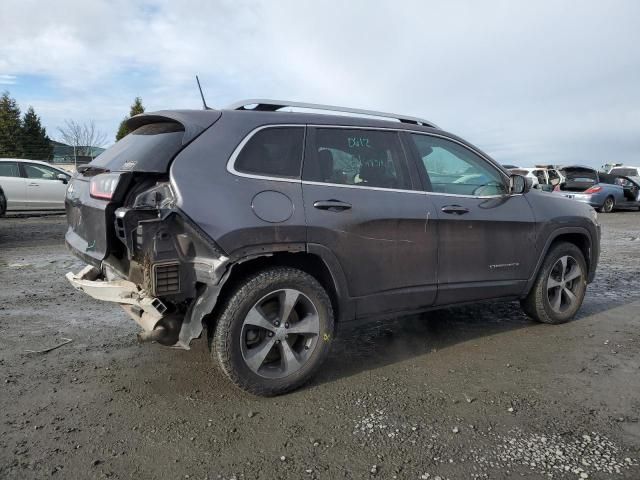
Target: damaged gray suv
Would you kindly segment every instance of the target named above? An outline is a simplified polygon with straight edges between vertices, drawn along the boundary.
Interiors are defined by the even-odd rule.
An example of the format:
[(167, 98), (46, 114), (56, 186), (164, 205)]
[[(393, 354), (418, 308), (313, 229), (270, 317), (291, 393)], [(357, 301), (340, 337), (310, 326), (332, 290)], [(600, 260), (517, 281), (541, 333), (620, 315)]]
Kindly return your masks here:
[(598, 260), (600, 232), (595, 211), (585, 204), (532, 189), (523, 176), (511, 175), (478, 148), (422, 119), (377, 112), (291, 102), (248, 100), (223, 110), (163, 111), (135, 116), (127, 122), (132, 132), (79, 171), (69, 184), (66, 199), (68, 225), (66, 244), (89, 266), (66, 277), (77, 288), (97, 299), (120, 303), (141, 328), (139, 339), (186, 349), (206, 328), (213, 359), (234, 384), (257, 395), (275, 395), (294, 389), (309, 379), (327, 357), (337, 325), (345, 322), (413, 313), (452, 305), (485, 300), (520, 301), (525, 312), (536, 321), (559, 324), (572, 318), (581, 306), (587, 283), (593, 280)]

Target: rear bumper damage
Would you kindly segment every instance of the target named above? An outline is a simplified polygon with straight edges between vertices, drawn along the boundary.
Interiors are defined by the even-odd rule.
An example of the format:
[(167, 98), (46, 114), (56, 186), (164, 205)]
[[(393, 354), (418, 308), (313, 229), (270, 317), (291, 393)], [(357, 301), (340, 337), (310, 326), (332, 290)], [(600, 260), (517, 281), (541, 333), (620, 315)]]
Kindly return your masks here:
[[(122, 208), (115, 211), (115, 241), (121, 243), (120, 251), (114, 251), (96, 267), (94, 262), (77, 273), (69, 272), (65, 276), (75, 288), (98, 300), (118, 303), (142, 329), (138, 337), (140, 341), (156, 341), (164, 345), (188, 349), (191, 341), (202, 334), (204, 317), (211, 313), (230, 270), (230, 261), (217, 246), (204, 237), (179, 210), (171, 208), (160, 212)], [(68, 245), (75, 254), (83, 258), (83, 253), (67, 240)]]

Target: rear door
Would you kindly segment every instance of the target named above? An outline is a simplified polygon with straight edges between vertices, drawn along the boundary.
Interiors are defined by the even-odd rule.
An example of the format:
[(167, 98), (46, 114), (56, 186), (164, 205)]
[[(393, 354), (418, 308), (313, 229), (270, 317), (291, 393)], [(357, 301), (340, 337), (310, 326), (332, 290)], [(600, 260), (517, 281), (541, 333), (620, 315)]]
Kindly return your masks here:
[(21, 166), (26, 177), (27, 208), (32, 209), (64, 209), (65, 194), (67, 186), (67, 181), (63, 181), (58, 178), (59, 172), (55, 169), (41, 164), (22, 162)]
[(435, 206), (438, 235), (438, 293), (436, 304), (441, 305), (517, 295), (521, 293), (532, 270), (536, 257), (534, 248), (535, 236), (535, 222), (533, 213), (524, 195), (508, 195), (507, 190), (508, 178), (501, 171), (482, 156), (460, 142), (440, 136), (413, 133), (408, 135), (412, 139), (418, 165), (422, 172), (428, 197)]
[(558, 185), (562, 182), (562, 178), (558, 171), (554, 169), (548, 169), (547, 172), (549, 180), (550, 188), (551, 186), (550, 191), (551, 191)]
[(356, 298), (356, 314), (360, 316), (389, 311), (406, 311), (431, 306), (435, 300), (437, 267), (437, 237), (434, 222), (435, 212), (426, 201), (423, 193), (414, 188), (402, 144), (398, 132), (357, 128), (309, 127), (303, 174), (303, 190), (308, 242), (325, 246), (335, 254), (347, 278), (349, 295)]
[(0, 186), (3, 190), (7, 201), (7, 210), (15, 210), (24, 209), (26, 205), (26, 180), (21, 176), (18, 162), (4, 161), (0, 161)]

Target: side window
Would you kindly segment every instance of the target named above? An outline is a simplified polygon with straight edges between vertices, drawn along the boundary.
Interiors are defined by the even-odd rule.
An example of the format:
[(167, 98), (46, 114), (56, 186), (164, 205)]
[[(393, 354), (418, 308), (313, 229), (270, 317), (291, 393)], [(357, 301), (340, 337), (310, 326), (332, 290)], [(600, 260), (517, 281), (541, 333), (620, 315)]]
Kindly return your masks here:
[(260, 130), (253, 135), (242, 149), (235, 162), (234, 166), (236, 171), (245, 173), (268, 176), (300, 178), (304, 137), (304, 127), (274, 127)]
[(427, 135), (411, 134), (418, 151), (434, 192), (452, 194), (485, 196), (506, 194), (507, 190), (504, 179), (498, 170), (472, 151), (452, 141), (437, 137)]
[(58, 172), (51, 168), (42, 165), (32, 164), (28, 164), (23, 164), (26, 174), (28, 178), (36, 179), (53, 180), (57, 179)]
[(0, 162), (0, 177), (20, 177), (19, 169), (17, 163), (13, 162)]
[(307, 180), (328, 183), (396, 189), (412, 189), (405, 158), (397, 132), (360, 129), (332, 128), (318, 128), (315, 132), (315, 145), (305, 159), (303, 178)]

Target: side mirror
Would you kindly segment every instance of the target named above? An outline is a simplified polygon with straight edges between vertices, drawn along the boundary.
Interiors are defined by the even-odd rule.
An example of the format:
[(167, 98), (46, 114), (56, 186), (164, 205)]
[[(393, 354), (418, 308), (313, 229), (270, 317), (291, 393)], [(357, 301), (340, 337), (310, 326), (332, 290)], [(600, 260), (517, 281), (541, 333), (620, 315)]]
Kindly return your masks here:
[(530, 191), (532, 187), (532, 180), (521, 175), (513, 174), (510, 178), (510, 194), (524, 194)]
[(62, 182), (63, 184), (67, 184), (69, 179), (70, 178), (66, 175), (61, 173), (59, 174), (58, 174), (56, 178)]

